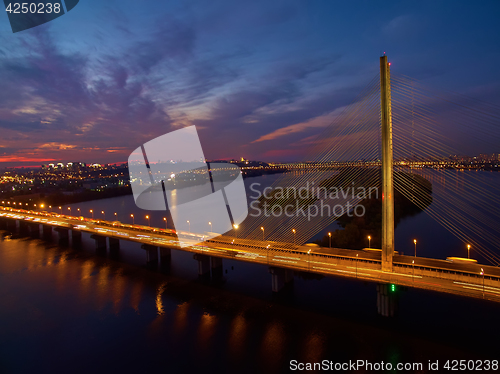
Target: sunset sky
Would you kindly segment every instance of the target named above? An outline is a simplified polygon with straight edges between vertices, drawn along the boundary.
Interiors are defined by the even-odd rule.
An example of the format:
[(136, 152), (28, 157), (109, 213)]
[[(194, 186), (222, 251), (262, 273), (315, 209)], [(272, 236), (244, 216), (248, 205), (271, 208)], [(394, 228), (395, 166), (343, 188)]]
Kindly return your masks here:
[(0, 167), (18, 165), (37, 165), (52, 161), (71, 161), (113, 163), (126, 161), (130, 152), (148, 140), (187, 125), (196, 125), (207, 158), (247, 158), (268, 161), (299, 160), (306, 150), (306, 139), (319, 133), (378, 73), (379, 56), (385, 51), (389, 55), (393, 71), (410, 76), (433, 88), (453, 91), (498, 104), (500, 97), (500, 3), (496, 1), (394, 2), (313, 0), (309, 1), (282, 0), (224, 1), (80, 0), (78, 6), (64, 16), (44, 25), (13, 34), (6, 14), (0, 15)]

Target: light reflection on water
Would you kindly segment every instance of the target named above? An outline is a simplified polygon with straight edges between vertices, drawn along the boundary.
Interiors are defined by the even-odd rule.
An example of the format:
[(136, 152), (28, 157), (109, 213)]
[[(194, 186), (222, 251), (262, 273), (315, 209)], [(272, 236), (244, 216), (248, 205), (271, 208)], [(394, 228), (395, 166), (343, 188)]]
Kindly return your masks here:
[[(269, 273), (262, 266), (226, 261), (224, 267), (229, 270), (224, 284), (207, 284), (197, 281), (196, 263), (190, 254), (172, 251), (172, 274), (167, 275), (145, 269), (143, 251), (135, 244), (122, 242), (123, 263), (96, 255), (92, 241), (84, 235), (82, 249), (78, 250), (30, 239), (16, 239), (0, 241), (0, 372), (66, 372), (129, 372), (147, 372), (156, 371), (180, 373), (196, 370), (208, 372), (288, 372), (288, 360), (295, 359), (305, 362), (316, 362), (326, 359), (341, 361), (356, 359), (391, 362), (416, 361), (439, 358), (468, 358), (480, 355), (479, 351), (488, 351), (487, 341), (477, 341), (474, 337), (496, 335), (499, 331), (495, 323), (498, 305), (437, 294), (409, 291), (401, 295), (401, 318), (389, 322), (376, 316), (375, 285), (332, 278), (312, 282), (295, 277), (294, 293), (290, 299), (272, 301)], [(475, 324), (473, 332), (457, 329), (465, 320)]]

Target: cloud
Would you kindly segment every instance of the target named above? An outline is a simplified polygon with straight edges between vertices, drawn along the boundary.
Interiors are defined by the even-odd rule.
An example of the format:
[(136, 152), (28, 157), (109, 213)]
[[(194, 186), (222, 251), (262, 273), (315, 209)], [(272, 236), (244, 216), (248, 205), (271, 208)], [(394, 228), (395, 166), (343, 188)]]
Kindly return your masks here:
[(331, 124), (337, 112), (342, 110), (344, 108), (339, 108), (334, 111), (326, 115), (316, 117), (304, 122), (287, 126), (276, 130), (268, 134), (264, 135), (257, 139), (252, 142), (253, 143), (272, 140), (292, 134), (306, 131), (312, 128), (322, 128), (326, 127)]
[(49, 143), (46, 143), (39, 146), (38, 148), (42, 149), (57, 150), (62, 150), (73, 149), (77, 147), (76, 145), (65, 144), (53, 142)]

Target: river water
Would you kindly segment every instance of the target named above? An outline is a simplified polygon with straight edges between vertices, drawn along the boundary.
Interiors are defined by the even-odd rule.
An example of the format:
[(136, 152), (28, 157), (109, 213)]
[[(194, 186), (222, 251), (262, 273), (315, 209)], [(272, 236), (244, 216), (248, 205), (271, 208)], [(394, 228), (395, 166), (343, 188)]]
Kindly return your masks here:
[[(426, 370), (429, 359), (443, 363), (448, 359), (498, 359), (498, 347), (491, 338), (498, 336), (498, 304), (418, 290), (400, 290), (398, 318), (387, 319), (377, 315), (375, 284), (338, 278), (308, 279), (296, 277), (291, 292), (280, 296), (272, 296), (270, 275), (266, 266), (224, 260), (224, 282), (198, 280), (196, 262), (188, 252), (172, 251), (172, 264), (168, 274), (144, 267), (145, 254), (138, 244), (123, 241), (120, 260), (96, 254), (93, 241), (84, 234), (82, 248), (75, 249), (36, 239), (14, 238), (0, 240), (0, 373), (44, 372), (51, 373), (165, 372), (170, 373), (272, 373), (289, 372), (290, 360), (302, 362), (365, 360), (372, 362), (422, 362)], [(438, 225), (424, 213), (403, 220), (396, 231), (396, 246), (403, 247), (416, 234), (422, 243), (420, 255), (443, 258), (461, 249), (463, 243)], [(132, 213), (145, 224), (144, 212), (134, 207), (132, 195), (72, 205), (72, 211), (88, 212), (93, 208), (95, 217), (103, 211), (107, 219), (116, 212), (117, 219), (126, 223)], [(163, 226), (164, 213), (151, 212), (151, 225)], [(266, 176), (259, 179), (263, 186), (271, 184), (278, 176)]]

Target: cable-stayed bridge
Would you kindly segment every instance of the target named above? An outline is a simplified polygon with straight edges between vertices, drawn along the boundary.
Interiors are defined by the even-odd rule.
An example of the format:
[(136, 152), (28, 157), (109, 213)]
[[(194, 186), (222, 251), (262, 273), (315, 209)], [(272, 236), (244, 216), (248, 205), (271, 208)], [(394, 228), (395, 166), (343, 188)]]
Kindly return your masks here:
[[(333, 121), (317, 139), (309, 140), (311, 147), (303, 172), (286, 172), (272, 187), (291, 190), (306, 186), (312, 193), (297, 200), (300, 207), (310, 209), (324, 204), (331, 208), (328, 214), (315, 215), (313, 220), (300, 214), (282, 215), (260, 215), (249, 217), (238, 227), (222, 236), (205, 241), (205, 234), (190, 232), (189, 226), (180, 228), (175, 232), (141, 226), (22, 210), (4, 206), (0, 215), (6, 226), (18, 221), (20, 229), (39, 235), (41, 224), (45, 235), (55, 227), (64, 241), (71, 230), (73, 243), (79, 242), (82, 232), (91, 233), (98, 249), (119, 250), (119, 240), (126, 240), (142, 243), (149, 263), (168, 263), (171, 248), (193, 252), (199, 265), (199, 275), (222, 275), (222, 259), (226, 258), (268, 265), (272, 276), (273, 291), (278, 291), (293, 279), (293, 272), (315, 273), (368, 280), (378, 283), (378, 301), (380, 314), (392, 315), (397, 299), (396, 285), (419, 288), (500, 301), (500, 255), (497, 250), (500, 240), (500, 201), (497, 184), (478, 173), (472, 173), (464, 180), (463, 173), (455, 170), (436, 174), (420, 166), (427, 164), (441, 165), (451, 155), (470, 154), (473, 146), (496, 147), (499, 143), (499, 107), (451, 93), (436, 93), (423, 87), (416, 81), (404, 76), (390, 75), (390, 63), (382, 56), (380, 77), (374, 78), (354, 101), (337, 114)], [(341, 217), (345, 211), (337, 214), (325, 194), (335, 188), (381, 188), (381, 230), (372, 237), (379, 250), (357, 250), (304, 245), (308, 240)], [(481, 255), (482, 265), (466, 259), (439, 260), (399, 254), (394, 246), (395, 200), (397, 194), (421, 209)], [(271, 208), (281, 208), (290, 202), (290, 197), (271, 196), (268, 200), (254, 200), (258, 206), (269, 201)], [(349, 194), (334, 202), (342, 206), (362, 204), (367, 197)], [(182, 249), (177, 242), (183, 241)]]

